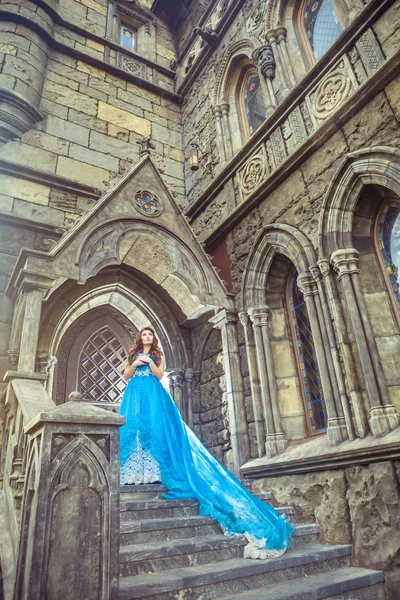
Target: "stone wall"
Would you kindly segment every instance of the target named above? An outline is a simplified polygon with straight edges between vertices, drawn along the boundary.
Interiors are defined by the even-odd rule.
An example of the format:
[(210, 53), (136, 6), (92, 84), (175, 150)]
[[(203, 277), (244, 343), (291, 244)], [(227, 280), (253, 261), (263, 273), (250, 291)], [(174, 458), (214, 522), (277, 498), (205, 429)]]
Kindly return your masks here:
[(281, 505), (292, 506), (296, 509), (296, 519), (301, 523), (317, 522), (320, 528), (321, 541), (330, 544), (344, 544), (351, 543), (353, 547), (352, 563), (356, 566), (372, 568), (386, 571), (387, 600), (396, 600), (398, 596), (398, 583), (400, 579), (400, 567), (399, 563), (400, 549), (400, 463), (388, 461), (322, 472), (260, 479), (253, 484), (253, 492), (271, 492), (275, 501)]
[(230, 440), (227, 410), (227, 402), (223, 364), (222, 345), (220, 331), (213, 329), (206, 344), (203, 355), (201, 379), (197, 391), (193, 396), (193, 414), (194, 430), (206, 446), (218, 460), (228, 466), (230, 459)]

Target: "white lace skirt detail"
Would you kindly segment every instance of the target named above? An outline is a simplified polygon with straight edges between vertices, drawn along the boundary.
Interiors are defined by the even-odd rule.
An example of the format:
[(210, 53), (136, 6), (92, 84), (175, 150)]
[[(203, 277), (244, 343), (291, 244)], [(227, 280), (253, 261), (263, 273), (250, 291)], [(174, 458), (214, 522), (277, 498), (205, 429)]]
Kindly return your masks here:
[(137, 436), (137, 442), (136, 449), (121, 466), (120, 473), (120, 479), (121, 485), (128, 484), (143, 484), (152, 483), (157, 481), (161, 481), (161, 474), (159, 465), (155, 458), (145, 449), (142, 446), (139, 438)]

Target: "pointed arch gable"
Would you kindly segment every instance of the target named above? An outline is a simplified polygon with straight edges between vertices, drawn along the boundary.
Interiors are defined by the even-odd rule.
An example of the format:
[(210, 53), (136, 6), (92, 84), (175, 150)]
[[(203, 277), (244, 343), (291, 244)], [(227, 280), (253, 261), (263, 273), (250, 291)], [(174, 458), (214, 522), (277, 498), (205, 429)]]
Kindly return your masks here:
[(342, 162), (327, 191), (321, 211), (319, 226), (319, 254), (321, 259), (324, 257), (329, 258), (335, 250), (353, 247), (352, 236), (354, 213), (359, 197), (364, 186), (372, 184), (383, 186), (400, 196), (400, 152), (397, 148), (384, 146), (377, 146), (356, 151), (348, 154)]
[(316, 256), (310, 240), (301, 232), (292, 226), (283, 224), (274, 224), (263, 227), (254, 242), (247, 261), (243, 276), (241, 298), (242, 309), (246, 310), (252, 307), (264, 305), (268, 275), (273, 259), (277, 253), (284, 254), (294, 265), (299, 273), (307, 273), (316, 263)]

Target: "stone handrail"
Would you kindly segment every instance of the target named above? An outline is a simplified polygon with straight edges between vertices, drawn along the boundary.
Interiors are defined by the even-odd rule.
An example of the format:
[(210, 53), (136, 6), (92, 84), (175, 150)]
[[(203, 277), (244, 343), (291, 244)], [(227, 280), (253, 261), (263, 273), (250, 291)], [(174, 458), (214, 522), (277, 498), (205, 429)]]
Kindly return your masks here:
[[(71, 401), (56, 407), (39, 379), (23, 378), (15, 374), (1, 398), (0, 417), (3, 421), (0, 470), (0, 526), (2, 533), (0, 552), (4, 583), (4, 600), (19, 599), (38, 600), (43, 597), (73, 600), (81, 596), (91, 600), (116, 600), (118, 596), (119, 552), (119, 426), (125, 421), (122, 417), (84, 403)], [(83, 540), (85, 553), (80, 552)], [(72, 572), (76, 573), (74, 579), (68, 576)]]

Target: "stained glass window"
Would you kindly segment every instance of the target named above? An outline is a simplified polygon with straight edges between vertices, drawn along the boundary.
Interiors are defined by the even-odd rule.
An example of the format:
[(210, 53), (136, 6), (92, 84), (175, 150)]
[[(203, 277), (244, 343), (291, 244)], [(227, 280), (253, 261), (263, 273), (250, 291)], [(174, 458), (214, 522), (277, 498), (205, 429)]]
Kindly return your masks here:
[(137, 32), (135, 29), (121, 25), (120, 40), (120, 44), (125, 48), (132, 51), (136, 51), (136, 44)]
[(399, 284), (400, 268), (400, 203), (389, 201), (384, 207), (379, 218), (377, 235), (378, 237), (378, 243), (389, 280), (400, 310), (400, 288)]
[(250, 138), (265, 120), (265, 108), (262, 90), (260, 84), (260, 79), (256, 71), (250, 71), (246, 76), (243, 88), (243, 96), (244, 110), (250, 135)]
[(322, 433), (326, 431), (326, 412), (318, 367), (316, 359), (310, 323), (304, 297), (300, 289), (297, 284), (298, 273), (295, 269), (289, 282), (289, 298), (290, 310), (295, 338), (294, 340), (298, 357), (305, 396), (306, 404), (311, 431), (311, 435)]
[(307, 0), (304, 11), (304, 24), (307, 36), (311, 46), (315, 59), (318, 60), (333, 43), (342, 31), (342, 28), (335, 10), (332, 0)]
[(120, 401), (126, 384), (122, 377), (126, 356), (123, 348), (121, 344), (112, 332), (106, 326), (95, 332), (87, 342), (82, 352), (79, 370), (79, 380), (78, 389), (82, 394), (84, 400), (90, 402), (115, 403)]

